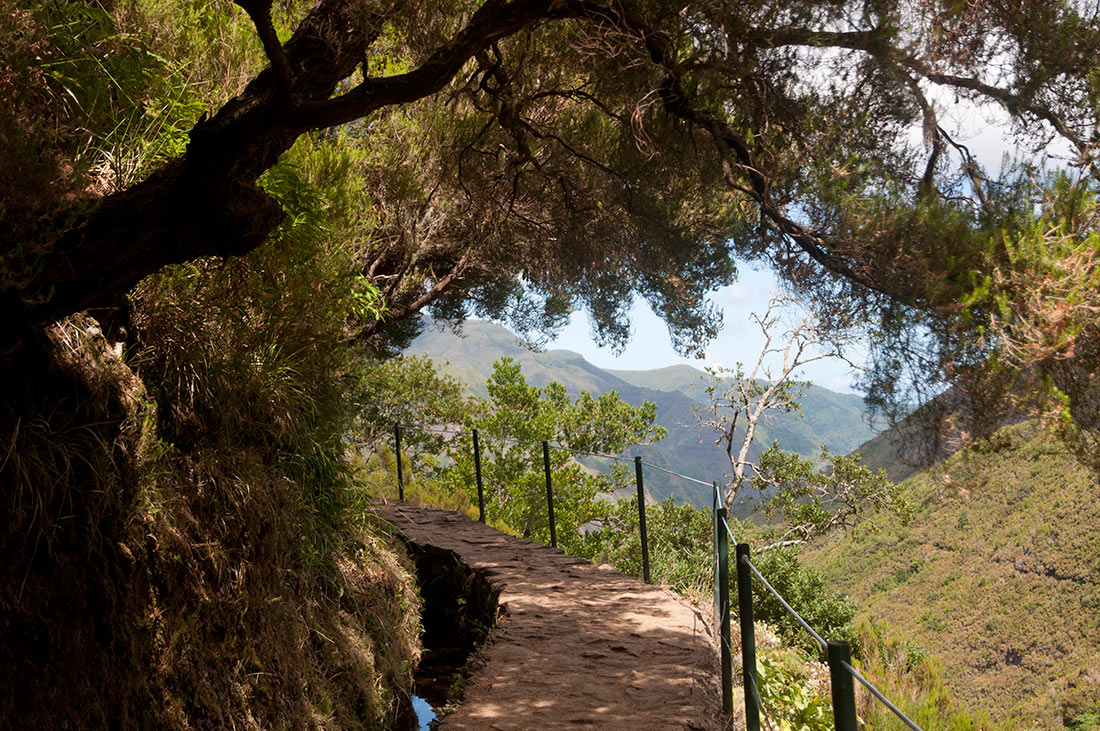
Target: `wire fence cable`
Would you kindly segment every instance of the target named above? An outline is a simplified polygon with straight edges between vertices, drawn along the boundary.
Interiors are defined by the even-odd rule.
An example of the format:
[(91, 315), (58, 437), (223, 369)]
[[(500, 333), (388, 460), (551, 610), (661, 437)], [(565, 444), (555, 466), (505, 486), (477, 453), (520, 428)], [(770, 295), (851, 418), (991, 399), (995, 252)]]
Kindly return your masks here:
[[(765, 588), (781, 605), (815, 640), (823, 651), (827, 651), (829, 644), (781, 595), (746, 556), (742, 556), (741, 560), (762, 583)], [(570, 448), (545, 442), (529, 441), (483, 433), (482, 438), (520, 445), (537, 447), (545, 444), (550, 448), (572, 454), (625, 462), (634, 461), (626, 457)], [(910, 719), (888, 699), (855, 668), (849, 662), (842, 662), (841, 666), (901, 720), (907, 727), (916, 731), (923, 730)], [(396, 426), (404, 430), (455, 437), (471, 432), (463, 427), (435, 426), (431, 425), (387, 424), (386, 428)], [(746, 689), (751, 694), (768, 730), (775, 730), (764, 708), (755, 677), (749, 673), (745, 678)], [(655, 464), (636, 458), (640, 464), (681, 479), (710, 488), (715, 487), (715, 483), (703, 481)], [(721, 527), (735, 544), (739, 543), (726, 519), (720, 517)], [(715, 551), (714, 558), (716, 573), (718, 568), (718, 555)], [(367, 424), (368, 427), (382, 428), (381, 425)], [(719, 611), (728, 611), (728, 607), (722, 607)]]
[(828, 644), (806, 621), (798, 612), (797, 613), (763, 576), (747, 557), (743, 557), (742, 562), (747, 565), (756, 577), (763, 583), (766, 588), (795, 619), (804, 628), (811, 634), (821, 647), (823, 651), (827, 650)]
[[(824, 652), (828, 646), (827, 642), (790, 605), (766, 579), (747, 557), (742, 557), (742, 561), (764, 585), (769, 592), (777, 599), (784, 608), (818, 643)], [(915, 731), (923, 731), (920, 727), (910, 719), (855, 668), (847, 662), (842, 662), (843, 667), (907, 726)], [(727, 532), (732, 536), (729, 526), (722, 520)], [(757, 703), (759, 708), (763, 709), (757, 693)]]
[(904, 723), (911, 729), (915, 731), (922, 731), (922, 729), (891, 702), (871, 683), (849, 663), (843, 662), (843, 667), (857, 680)]
[[(408, 424), (399, 424), (400, 429), (449, 436), (458, 436), (470, 432), (463, 427), (446, 427), (424, 426)], [(623, 462), (633, 462), (632, 458), (571, 448), (559, 444), (549, 443), (552, 449), (569, 452), (572, 454), (606, 459)], [(641, 464), (690, 482), (712, 488), (713, 483), (704, 481), (643, 460)], [(489, 433), (481, 433), (483, 439), (490, 439), (519, 445), (541, 447), (541, 441), (530, 441), (504, 436), (500, 436)], [(364, 425), (373, 428), (392, 428), (392, 424), (381, 425), (377, 424), (368, 424)]]
[(758, 710), (766, 728), (770, 731), (775, 731), (771, 723), (769, 716), (763, 703), (757, 685), (756, 680), (752, 675), (745, 676), (746, 686), (751, 688), (751, 692), (753, 696)]
[(705, 486), (709, 488), (713, 486), (713, 483), (696, 479), (654, 464), (643, 460), (643, 464), (645, 465), (666, 473), (686, 480), (695, 483)]

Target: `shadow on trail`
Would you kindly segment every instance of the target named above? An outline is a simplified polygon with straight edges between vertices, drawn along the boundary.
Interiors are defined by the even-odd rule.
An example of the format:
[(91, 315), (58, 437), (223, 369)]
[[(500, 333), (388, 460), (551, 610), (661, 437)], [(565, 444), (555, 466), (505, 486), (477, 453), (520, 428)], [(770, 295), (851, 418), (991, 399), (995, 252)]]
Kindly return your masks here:
[(499, 533), (459, 514), (392, 504), (379, 509), (407, 539), (418, 546), (432, 546), (454, 552), (466, 566), (483, 576), (498, 591), (503, 616), (489, 635), (484, 665), (470, 680), (461, 706), (443, 720), (442, 729), (540, 729), (596, 727), (610, 729), (717, 728), (720, 709), (713, 635), (699, 612), (673, 593), (624, 576), (610, 568), (567, 556), (555, 549)]

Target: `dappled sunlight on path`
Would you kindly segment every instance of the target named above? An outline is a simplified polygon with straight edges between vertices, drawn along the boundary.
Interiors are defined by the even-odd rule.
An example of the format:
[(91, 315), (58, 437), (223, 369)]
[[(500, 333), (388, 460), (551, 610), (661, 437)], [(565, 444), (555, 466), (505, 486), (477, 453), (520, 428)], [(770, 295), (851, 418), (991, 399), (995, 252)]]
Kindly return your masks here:
[(484, 652), (486, 662), (469, 683), (461, 706), (445, 718), (441, 729), (546, 729), (569, 728), (632, 729), (718, 729), (720, 706), (714, 636), (700, 612), (674, 593), (621, 575), (614, 569), (567, 556), (559, 550), (503, 534), (455, 512), (422, 509), (393, 503), (379, 508), (379, 513), (414, 543), (452, 550), (501, 590), (500, 601), (505, 613), (491, 634)]

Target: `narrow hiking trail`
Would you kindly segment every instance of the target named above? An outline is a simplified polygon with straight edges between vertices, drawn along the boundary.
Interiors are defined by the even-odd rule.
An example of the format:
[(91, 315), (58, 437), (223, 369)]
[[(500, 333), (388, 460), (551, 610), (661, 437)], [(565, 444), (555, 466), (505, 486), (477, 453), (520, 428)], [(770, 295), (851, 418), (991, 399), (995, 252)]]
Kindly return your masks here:
[(715, 729), (720, 725), (719, 671), (713, 636), (700, 611), (672, 592), (625, 577), (613, 569), (568, 556), (557, 549), (501, 533), (458, 513), (391, 503), (377, 507), (378, 513), (413, 543), (452, 551), (499, 590), (502, 615), (483, 647), (484, 664), (469, 680), (461, 706), (442, 721), (441, 729), (500, 729), (533, 730), (595, 727), (602, 729)]

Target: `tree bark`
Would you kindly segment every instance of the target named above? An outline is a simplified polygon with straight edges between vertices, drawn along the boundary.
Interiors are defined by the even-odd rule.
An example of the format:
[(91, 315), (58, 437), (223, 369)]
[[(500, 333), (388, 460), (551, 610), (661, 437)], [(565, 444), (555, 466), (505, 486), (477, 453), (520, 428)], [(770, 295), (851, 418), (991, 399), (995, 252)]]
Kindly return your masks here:
[[(360, 0), (321, 0), (282, 49), (292, 77), (288, 95), (285, 76), (268, 67), (211, 118), (202, 118), (191, 131), (185, 156), (166, 164), (143, 182), (100, 200), (55, 242), (39, 264), (39, 269), (19, 285), (0, 292), (0, 347), (9, 347), (27, 328), (44, 325), (83, 310), (115, 307), (137, 282), (165, 266), (208, 256), (241, 255), (263, 244), (284, 217), (279, 206), (256, 182), (304, 132), (358, 119), (384, 106), (410, 102), (441, 90), (473, 54), (497, 40), (545, 18), (565, 17), (570, 14), (555, 0), (488, 0), (471, 18), (468, 24), (415, 70), (396, 76), (365, 80), (349, 92), (333, 97), (338, 85), (354, 72), (385, 21)], [(4, 248), (13, 252), (22, 241), (8, 241)]]
[[(255, 182), (293, 143), (301, 131), (285, 124), (284, 117), (292, 100), (282, 93), (276, 73), (268, 67), (211, 118), (203, 117), (190, 132), (190, 142), (184, 156), (166, 164), (141, 183), (100, 200), (54, 243), (41, 262), (41, 269), (16, 291), (9, 290), (0, 297), (0, 319), (10, 327), (43, 325), (82, 310), (115, 306), (138, 281), (166, 265), (212, 255), (244, 254), (264, 241), (283, 218), (282, 210)], [(284, 48), (294, 75), (292, 94), (299, 100), (326, 100), (362, 59), (370, 31), (355, 0), (325, 0), (308, 15)]]

